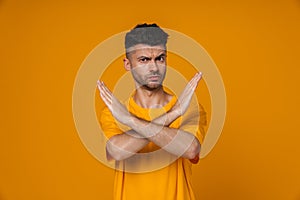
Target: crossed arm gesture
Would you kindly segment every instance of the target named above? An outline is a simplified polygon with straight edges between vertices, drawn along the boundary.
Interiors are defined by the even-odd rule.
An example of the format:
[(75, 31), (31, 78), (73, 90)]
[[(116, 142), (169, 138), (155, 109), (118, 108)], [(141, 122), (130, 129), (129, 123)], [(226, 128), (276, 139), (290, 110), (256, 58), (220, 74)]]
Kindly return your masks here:
[(190, 104), (194, 92), (202, 76), (202, 72), (196, 74), (189, 82), (179, 97), (176, 103), (171, 110), (150, 122), (140, 119), (128, 112), (127, 108), (119, 101), (105, 85), (103, 82), (98, 81), (97, 84), (102, 99), (116, 120), (125, 125), (131, 128), (131, 130), (111, 137), (107, 143), (106, 150), (107, 148), (108, 159), (121, 160), (130, 157), (140, 150), (151, 141), (165, 150), (174, 155), (183, 157), (192, 160), (199, 160), (200, 144), (197, 138), (192, 134), (179, 129), (172, 128), (168, 127), (171, 123), (186, 112)]

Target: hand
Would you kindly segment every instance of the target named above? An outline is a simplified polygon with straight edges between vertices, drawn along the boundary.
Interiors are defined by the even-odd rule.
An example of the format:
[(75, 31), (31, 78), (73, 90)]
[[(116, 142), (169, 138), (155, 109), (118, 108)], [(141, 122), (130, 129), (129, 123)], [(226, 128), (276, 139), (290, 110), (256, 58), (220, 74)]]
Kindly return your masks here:
[(97, 86), (100, 92), (100, 96), (108, 108), (111, 112), (115, 119), (116, 119), (123, 124), (127, 125), (133, 120), (131, 120), (133, 116), (129, 113), (125, 106), (119, 101), (105, 85), (101, 80), (101, 83), (98, 79), (97, 84)]
[(194, 75), (194, 76), (189, 82), (179, 97), (175, 105), (173, 106), (172, 111), (176, 112), (179, 115), (183, 115), (187, 110), (190, 104), (191, 98), (192, 100), (192, 96), (198, 84), (202, 77), (202, 72), (199, 72)]

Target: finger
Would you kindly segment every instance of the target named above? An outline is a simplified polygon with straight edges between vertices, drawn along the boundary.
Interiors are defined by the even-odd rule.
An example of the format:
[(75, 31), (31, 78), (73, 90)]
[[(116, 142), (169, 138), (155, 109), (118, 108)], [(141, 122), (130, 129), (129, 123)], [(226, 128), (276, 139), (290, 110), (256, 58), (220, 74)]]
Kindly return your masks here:
[(197, 86), (202, 77), (202, 73), (200, 73), (202, 72), (198, 73), (194, 81), (194, 85)]
[(199, 72), (197, 77), (198, 81), (202, 78), (202, 72)]
[(198, 83), (202, 78), (202, 72), (199, 72), (196, 80), (197, 81), (197, 85)]
[(196, 73), (190, 81), (189, 83), (192, 85), (196, 82), (198, 82), (196, 81), (200, 78), (198, 77), (202, 75), (198, 72), (199, 73)]
[(196, 73), (190, 81), (190, 83), (192, 83), (197, 79), (198, 75), (198, 73)]
[(101, 91), (105, 91), (105, 87), (103, 86), (103, 82), (98, 80), (97, 82), (97, 86), (100, 92)]
[(107, 101), (111, 103), (112, 101), (112, 97), (110, 93), (108, 91), (103, 84), (104, 83), (100, 83), (100, 91), (102, 96), (107, 99)]
[(112, 100), (111, 95), (109, 92), (109, 90), (105, 87), (104, 83), (99, 81), (98, 86), (99, 84), (100, 94), (100, 95), (103, 100), (103, 102), (104, 100), (106, 104), (112, 104)]
[(111, 99), (107, 97), (107, 95), (103, 92), (102, 88), (100, 91), (100, 95), (105, 104), (110, 108), (110, 106), (112, 103)]
[(103, 94), (107, 100), (111, 105), (115, 103), (117, 104), (120, 103), (119, 101), (107, 87), (104, 83), (103, 81), (101, 82), (100, 83), (101, 89), (103, 92)]
[(202, 77), (202, 72), (198, 72), (200, 73), (197, 73), (191, 81), (191, 85), (192, 89), (195, 89), (197, 86)]
[(98, 87), (100, 91), (100, 94), (103, 96), (107, 96), (109, 95), (105, 92), (105, 88), (104, 88), (102, 83), (100, 82), (98, 82)]
[(97, 87), (100, 92), (100, 84), (101, 84), (99, 80), (97, 80)]
[(111, 104), (116, 103), (120, 102), (119, 101), (113, 94), (106, 86), (103, 81), (102, 83), (102, 87), (104, 91), (104, 92)]
[(102, 83), (101, 81), (101, 84), (100, 85), (106, 95), (110, 98), (112, 98), (112, 96), (113, 96), (111, 92), (106, 86), (103, 81)]
[(202, 75), (202, 72), (198, 72), (195, 76), (195, 81), (197, 81), (197, 82), (201, 79)]
[(111, 103), (110, 102), (109, 99), (108, 99), (106, 94), (105, 94), (101, 85), (101, 83), (98, 79), (97, 83), (97, 87), (99, 91), (101, 99), (102, 99), (107, 106)]

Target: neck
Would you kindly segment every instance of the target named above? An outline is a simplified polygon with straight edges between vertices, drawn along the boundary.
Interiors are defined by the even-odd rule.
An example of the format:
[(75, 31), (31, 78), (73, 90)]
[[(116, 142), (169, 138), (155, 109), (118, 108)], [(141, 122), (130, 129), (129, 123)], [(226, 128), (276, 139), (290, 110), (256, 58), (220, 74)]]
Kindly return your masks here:
[(152, 90), (150, 90), (146, 88), (142, 87), (138, 87), (134, 96), (134, 101), (140, 106), (144, 108), (160, 108), (164, 106), (170, 101), (172, 96), (168, 94), (164, 91), (162, 86)]

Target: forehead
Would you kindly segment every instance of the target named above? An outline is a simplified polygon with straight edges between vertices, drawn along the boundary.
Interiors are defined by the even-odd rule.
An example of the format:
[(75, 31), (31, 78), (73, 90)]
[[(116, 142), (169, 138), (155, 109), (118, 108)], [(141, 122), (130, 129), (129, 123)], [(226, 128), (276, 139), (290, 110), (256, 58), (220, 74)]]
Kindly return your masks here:
[(163, 52), (166, 52), (166, 47), (165, 49), (164, 45), (160, 45), (152, 46), (143, 44), (140, 44), (136, 45), (127, 49), (127, 53), (129, 53), (133, 55), (142, 55), (142, 54), (146, 56), (146, 55), (151, 56), (151, 55), (155, 55), (159, 54)]

